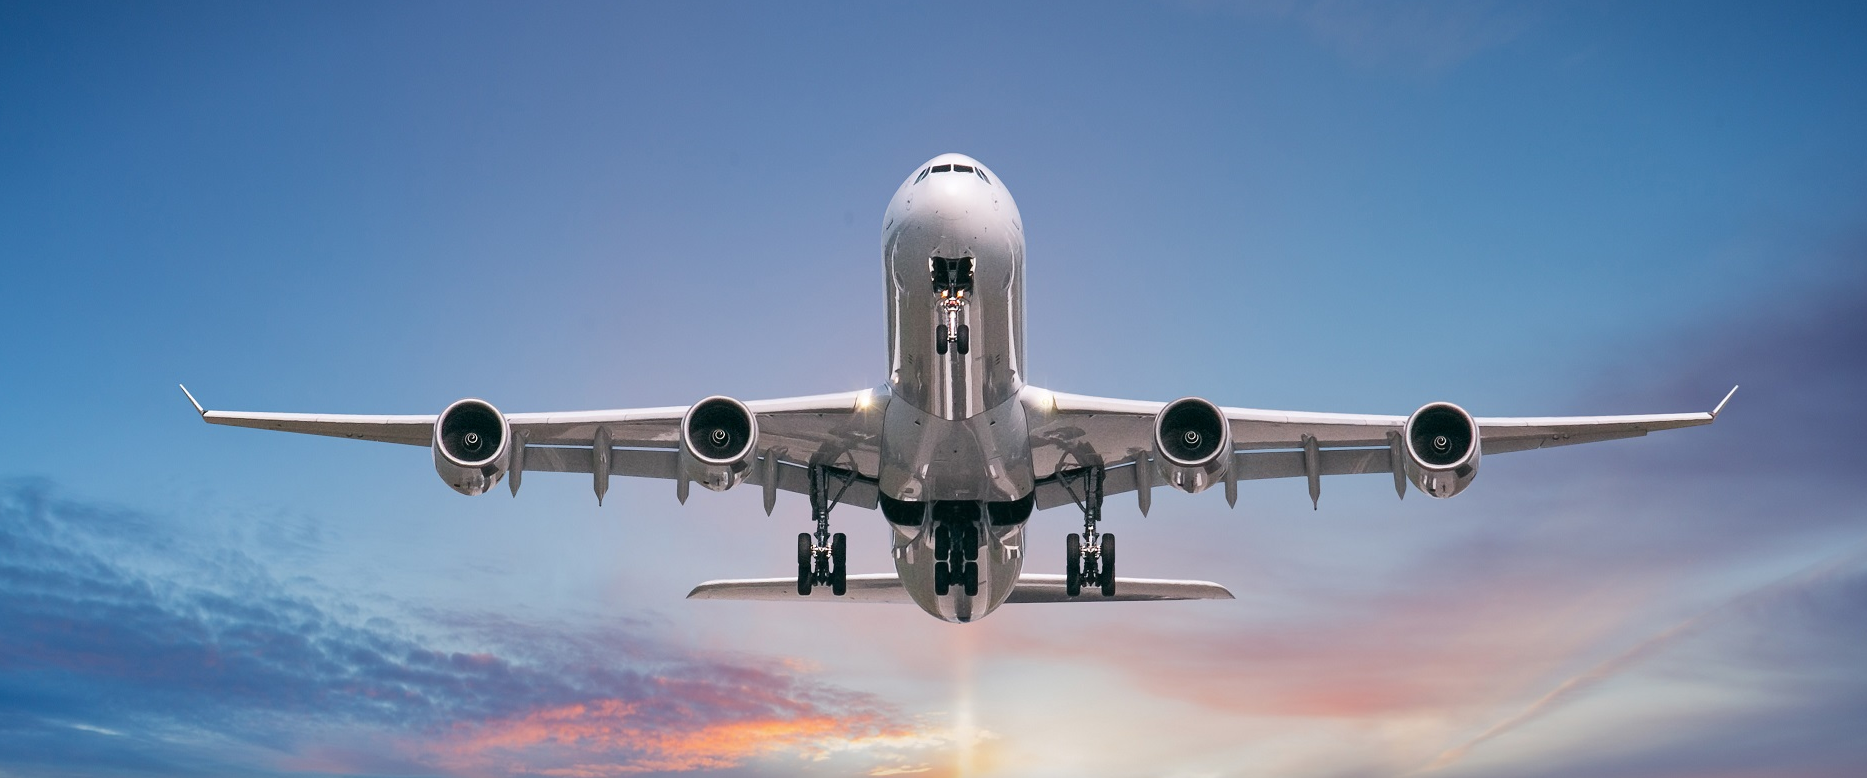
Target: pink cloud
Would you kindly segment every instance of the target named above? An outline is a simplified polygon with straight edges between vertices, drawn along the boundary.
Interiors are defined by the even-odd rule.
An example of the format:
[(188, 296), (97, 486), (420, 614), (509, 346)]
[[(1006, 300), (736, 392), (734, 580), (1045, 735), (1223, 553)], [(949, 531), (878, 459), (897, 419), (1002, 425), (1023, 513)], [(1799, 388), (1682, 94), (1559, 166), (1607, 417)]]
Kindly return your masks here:
[(639, 704), (615, 699), (602, 699), (541, 709), (485, 722), (457, 725), (435, 750), (434, 761), (451, 772), (466, 775), (495, 775), (525, 772), (569, 778), (604, 778), (648, 772), (681, 772), (735, 767), (752, 760), (785, 753), (809, 759), (838, 746), (867, 739), (908, 736), (913, 730), (874, 712), (844, 712), (808, 711), (786, 716), (764, 716), (685, 727), (671, 726), (642, 715)]

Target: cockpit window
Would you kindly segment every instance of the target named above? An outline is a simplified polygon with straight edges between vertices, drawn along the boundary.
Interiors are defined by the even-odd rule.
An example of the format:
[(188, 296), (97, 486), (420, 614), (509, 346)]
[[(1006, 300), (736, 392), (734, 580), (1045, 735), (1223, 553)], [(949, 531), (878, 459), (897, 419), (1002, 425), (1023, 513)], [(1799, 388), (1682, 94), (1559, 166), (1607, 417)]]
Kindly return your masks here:
[(942, 164), (923, 169), (915, 179), (913, 183), (918, 184), (931, 173), (942, 173), (951, 172), (976, 174), (983, 182), (991, 183), (983, 168), (964, 164)]

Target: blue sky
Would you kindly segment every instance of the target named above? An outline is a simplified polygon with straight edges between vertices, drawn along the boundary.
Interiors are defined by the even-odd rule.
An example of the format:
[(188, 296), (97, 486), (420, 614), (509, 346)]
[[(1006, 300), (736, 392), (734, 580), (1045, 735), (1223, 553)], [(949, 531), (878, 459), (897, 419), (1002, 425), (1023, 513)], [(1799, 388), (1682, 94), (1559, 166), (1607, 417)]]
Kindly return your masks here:
[[(12, 411), (0, 467), (0, 774), (334, 774), (1517, 775), (1856, 775), (1866, 763), (1867, 669), (1857, 657), (1867, 610), (1867, 513), (1861, 483), (1867, 254), (1867, 14), (1848, 4), (1213, 2), (1109, 4), (0, 4), (0, 326), (0, 397)], [(878, 232), (887, 196), (922, 160), (949, 150), (989, 163), (1017, 197), (1029, 234), (1030, 380), (1059, 391), (1292, 409), (1398, 413), (1444, 398), (1488, 416), (1707, 409), (1734, 382), (1746, 385), (1718, 426), (1633, 441), (1488, 459), (1474, 489), (1450, 502), (1394, 498), (1385, 478), (1331, 480), (1314, 512), (1300, 483), (1251, 483), (1233, 512), (1215, 495), (1162, 497), (1145, 520), (1127, 503), (1111, 512), (1130, 574), (1219, 580), (1237, 602), (1008, 609), (961, 629), (904, 609), (683, 602), (701, 579), (785, 573), (785, 540), (808, 524), (795, 499), (766, 519), (753, 493), (702, 494), (681, 508), (665, 483), (616, 483), (600, 509), (582, 478), (530, 477), (521, 497), (454, 495), (418, 450), (205, 427), (173, 386), (230, 409), (429, 414), (468, 394), (513, 411), (671, 405), (718, 393), (751, 399), (866, 388), (884, 379)], [(839, 513), (859, 569), (888, 568), (879, 516)], [(1072, 515), (1035, 517), (1036, 572), (1055, 572)]]

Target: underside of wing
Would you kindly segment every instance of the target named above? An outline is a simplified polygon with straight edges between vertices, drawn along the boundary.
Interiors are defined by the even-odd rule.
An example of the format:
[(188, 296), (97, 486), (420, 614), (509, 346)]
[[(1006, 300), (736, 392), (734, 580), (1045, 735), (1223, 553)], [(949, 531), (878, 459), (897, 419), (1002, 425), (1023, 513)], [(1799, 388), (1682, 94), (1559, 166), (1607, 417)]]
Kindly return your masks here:
[[(1032, 408), (1034, 455), (1040, 467), (1039, 478), (1069, 467), (1094, 464), (1109, 467), (1150, 458), (1155, 448), (1155, 420), (1168, 403), (1092, 397), (1034, 390), (1026, 405)], [(1386, 416), (1276, 411), (1222, 407), (1234, 449), (1239, 451), (1301, 449), (1307, 436), (1324, 448), (1387, 447), (1388, 433), (1400, 430), (1407, 420), (1405, 416)]]
[[(803, 463), (815, 458), (825, 462), (846, 462), (859, 472), (873, 473), (878, 457), (875, 444), (880, 429), (864, 413), (876, 404), (873, 391), (865, 391), (748, 402), (743, 406), (756, 416), (760, 449), (783, 449), (791, 454), (784, 459)], [(673, 449), (679, 448), (680, 424), (688, 406), (560, 413), (522, 413), (508, 416), (516, 434), (523, 435), (529, 445), (589, 447), (602, 429), (616, 448)]]
[[(744, 455), (749, 466), (743, 480), (766, 490), (768, 511), (773, 492), (809, 493), (811, 467), (820, 467), (834, 480), (833, 493), (841, 504), (873, 508), (879, 499), (874, 479), (879, 467), (879, 443), (885, 395), (867, 391), (748, 402), (738, 406), (752, 415), (755, 443)], [(515, 493), (525, 472), (536, 471), (592, 474), (600, 501), (611, 475), (676, 480), (678, 495), (687, 493), (682, 461), (681, 428), (689, 406), (569, 412), (501, 414), (479, 401), (461, 401), (485, 407), (492, 427), (508, 429), (512, 440), (493, 467), (504, 466), (508, 484)], [(207, 411), (188, 393), (189, 400), (207, 423), (428, 447), (434, 445), (438, 415), (366, 415)]]
[[(1215, 432), (1229, 436), (1229, 449), (1212, 454), (1225, 460), (1211, 469), (1226, 486), (1228, 499), (1235, 499), (1237, 481), (1278, 478), (1307, 478), (1313, 500), (1319, 493), (1322, 475), (1389, 474), (1404, 496), (1410, 470), (1418, 470), (1405, 441), (1421, 428), (1411, 422), (1430, 409), (1443, 409), (1441, 417), (1458, 419), (1466, 439), (1475, 438), (1474, 453), (1494, 454), (1642, 436), (1648, 432), (1711, 424), (1732, 396), (1728, 394), (1711, 412), (1583, 417), (1472, 417), (1453, 405), (1433, 402), (1412, 416), (1315, 413), (1210, 406)], [(1099, 467), (1104, 476), (1102, 495), (1138, 492), (1144, 514), (1151, 488), (1171, 483), (1161, 462), (1156, 434), (1173, 404), (1074, 395), (1027, 389), (1036, 480), (1036, 506), (1041, 509), (1082, 502), (1083, 495), (1071, 485), (1072, 474)]]
[[(796, 578), (719, 580), (702, 583), (687, 595), (689, 599), (757, 601), (821, 601), (912, 604), (912, 599), (895, 574), (865, 574), (847, 576), (847, 594), (839, 597), (819, 586), (808, 596), (798, 595)], [(1072, 598), (1066, 594), (1064, 575), (1026, 574), (1021, 576), (1005, 603), (1063, 603), (1233, 599), (1233, 595), (1222, 585), (1205, 581), (1116, 578), (1115, 597), (1104, 597), (1092, 591)]]

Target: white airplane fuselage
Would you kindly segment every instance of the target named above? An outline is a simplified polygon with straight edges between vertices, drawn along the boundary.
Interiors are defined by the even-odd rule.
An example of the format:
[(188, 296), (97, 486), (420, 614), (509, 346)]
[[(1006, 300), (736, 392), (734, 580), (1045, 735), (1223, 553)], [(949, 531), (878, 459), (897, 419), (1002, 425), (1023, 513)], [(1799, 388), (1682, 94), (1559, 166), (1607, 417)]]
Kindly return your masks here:
[[(885, 497), (899, 502), (890, 517), (894, 558), (902, 584), (924, 610), (945, 621), (966, 622), (982, 617), (1003, 602), (1022, 572), (1024, 520), (1029, 514), (1034, 475), (1024, 402), (1024, 234), (1015, 201), (993, 173), (963, 154), (943, 154), (916, 168), (894, 195), (886, 211), (881, 239), (887, 292), (889, 399), (880, 447), (879, 487)], [(936, 530), (945, 525), (954, 544), (976, 539), (977, 590), (970, 596), (960, 584), (937, 594), (936, 569)]]

